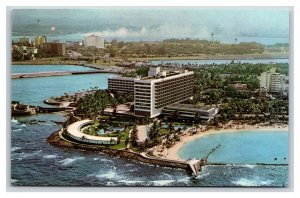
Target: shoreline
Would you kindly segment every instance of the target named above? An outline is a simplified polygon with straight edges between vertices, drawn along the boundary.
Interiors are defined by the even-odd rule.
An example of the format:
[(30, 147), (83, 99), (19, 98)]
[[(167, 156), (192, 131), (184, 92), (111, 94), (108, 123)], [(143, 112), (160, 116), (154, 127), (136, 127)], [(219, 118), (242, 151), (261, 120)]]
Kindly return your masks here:
[[(128, 58), (128, 60), (135, 61), (157, 61), (178, 60), (242, 60), (247, 59), (251, 60), (251, 59), (255, 60), (264, 59), (289, 59), (289, 54), (287, 53), (264, 53), (262, 54), (241, 54), (221, 55), (223, 54), (215, 55), (202, 54), (200, 55), (190, 56), (162, 57), (156, 57), (134, 58)], [(37, 59), (33, 61), (28, 60), (26, 61), (13, 61), (12, 60), (11, 65), (75, 65), (82, 66), (82, 62), (77, 60), (61, 60), (57, 58), (40, 58), (42, 59)], [(105, 64), (101, 65), (98, 66), (104, 66)]]
[(229, 129), (230, 128), (223, 128), (219, 129), (215, 128), (207, 130), (202, 132), (198, 132), (198, 133), (194, 135), (189, 135), (188, 132), (185, 136), (181, 136), (181, 140), (170, 148), (168, 149), (164, 148), (161, 153), (157, 151), (159, 148), (154, 151), (153, 153), (154, 155), (163, 159), (176, 160), (181, 161), (185, 161), (185, 160), (179, 157), (178, 153), (179, 151), (183, 146), (191, 141), (201, 138), (207, 135), (225, 133), (235, 133), (242, 132), (248, 130), (256, 130), (257, 132), (264, 131), (271, 131), (269, 130), (277, 131), (288, 130), (288, 126), (286, 125), (282, 127), (280, 125), (268, 126), (248, 125), (234, 125), (234, 127)]

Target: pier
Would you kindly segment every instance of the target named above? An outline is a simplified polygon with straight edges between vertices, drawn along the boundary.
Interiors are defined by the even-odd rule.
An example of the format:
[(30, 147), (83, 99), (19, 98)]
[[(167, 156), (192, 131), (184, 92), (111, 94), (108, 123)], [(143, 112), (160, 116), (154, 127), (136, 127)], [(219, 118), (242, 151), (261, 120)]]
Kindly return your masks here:
[(38, 114), (39, 113), (49, 113), (63, 111), (69, 110), (73, 110), (75, 108), (71, 107), (43, 107), (37, 106), (36, 110)]
[(115, 70), (107, 69), (98, 70), (100, 69), (97, 70), (93, 70), (79, 71), (59, 71), (47, 72), (29, 73), (16, 74), (12, 74), (12, 79), (29, 78), (43, 77), (58, 76), (75, 75), (90, 74), (107, 73), (112, 73), (119, 74), (123, 72)]

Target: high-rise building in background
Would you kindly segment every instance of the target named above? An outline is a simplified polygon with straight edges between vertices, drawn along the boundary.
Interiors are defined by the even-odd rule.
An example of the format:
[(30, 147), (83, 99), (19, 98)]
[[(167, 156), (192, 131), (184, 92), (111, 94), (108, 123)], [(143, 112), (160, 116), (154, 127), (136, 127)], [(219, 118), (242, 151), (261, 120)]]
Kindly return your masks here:
[(88, 36), (84, 38), (84, 46), (89, 47), (103, 48), (102, 49), (104, 48), (104, 38), (98, 37), (100, 36), (92, 35), (90, 36)]
[(277, 72), (275, 68), (273, 68), (269, 70), (271, 71), (261, 73), (260, 80), (260, 88), (261, 92), (274, 93), (276, 93), (287, 94), (288, 90), (288, 80), (286, 76)]
[(45, 36), (38, 36), (36, 37), (35, 38), (35, 45), (36, 47), (40, 47), (45, 43), (47, 43), (47, 37)]

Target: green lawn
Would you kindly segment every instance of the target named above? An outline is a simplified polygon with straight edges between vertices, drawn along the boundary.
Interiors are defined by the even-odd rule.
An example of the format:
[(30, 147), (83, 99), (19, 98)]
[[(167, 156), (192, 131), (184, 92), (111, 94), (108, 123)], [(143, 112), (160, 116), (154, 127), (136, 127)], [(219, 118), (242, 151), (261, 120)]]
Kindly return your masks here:
[(109, 148), (116, 149), (121, 149), (126, 148), (127, 145), (125, 143), (126, 138), (129, 136), (129, 130), (131, 129), (126, 128), (128, 129), (126, 129), (118, 134), (120, 134), (120, 143), (116, 145), (110, 146), (109, 147)]
[(164, 128), (160, 128), (159, 131), (159, 136), (163, 136), (169, 133), (169, 130)]

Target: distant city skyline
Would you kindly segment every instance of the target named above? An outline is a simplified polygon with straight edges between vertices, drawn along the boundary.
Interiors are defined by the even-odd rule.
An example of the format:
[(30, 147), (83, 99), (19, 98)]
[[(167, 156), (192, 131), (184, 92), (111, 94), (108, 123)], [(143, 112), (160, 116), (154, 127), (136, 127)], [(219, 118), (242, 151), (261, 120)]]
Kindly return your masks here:
[(240, 37), (247, 38), (250, 42), (252, 37), (273, 38), (289, 39), (289, 10), (286, 8), (277, 9), (273, 8), (240, 8), (236, 9), (232, 8), (179, 8), (123, 8), (76, 9), (75, 9), (28, 9), (24, 10), (20, 9), (13, 10), (11, 15), (13, 35), (24, 35), (53, 34), (52, 27), (55, 27), (56, 34), (73, 34), (78, 33), (85, 36), (93, 34), (104, 37), (106, 39), (117, 38), (121, 40), (160, 40), (168, 38), (188, 38), (211, 39), (212, 32), (216, 40), (229, 37), (233, 40)]

